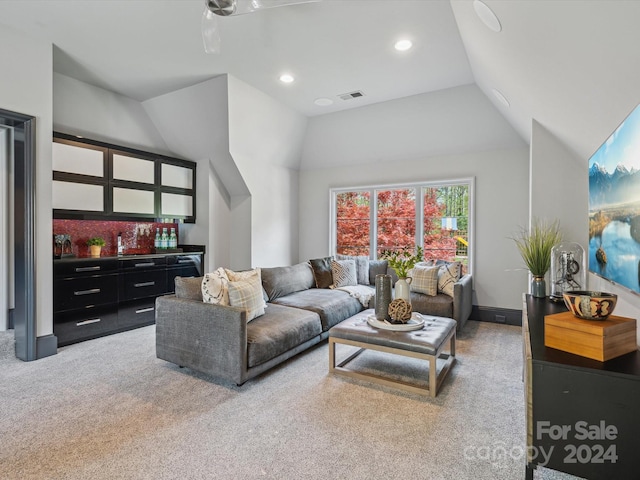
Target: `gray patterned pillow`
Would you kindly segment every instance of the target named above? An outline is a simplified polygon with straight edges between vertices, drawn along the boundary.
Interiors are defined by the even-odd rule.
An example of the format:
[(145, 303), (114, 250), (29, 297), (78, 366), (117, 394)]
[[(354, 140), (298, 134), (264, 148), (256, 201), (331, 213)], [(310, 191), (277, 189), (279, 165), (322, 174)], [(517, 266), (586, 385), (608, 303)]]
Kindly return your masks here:
[(439, 266), (438, 289), (439, 291), (453, 297), (454, 295), (454, 285), (460, 278), (461, 266), (460, 262), (448, 262)]
[(254, 275), (245, 280), (234, 281), (230, 281), (228, 285), (229, 305), (236, 307), (244, 308), (247, 316), (247, 322), (265, 313), (265, 303), (262, 294), (262, 288), (260, 276)]
[(431, 296), (437, 295), (438, 291), (438, 274), (441, 268), (437, 266), (432, 266), (416, 265), (413, 269), (411, 276), (412, 276), (412, 281), (410, 285), (411, 292), (412, 291), (425, 294)]
[(347, 286), (353, 286), (358, 285), (356, 273), (356, 265), (354, 260), (333, 260), (331, 264), (333, 281), (332, 287), (335, 288)]
[(336, 256), (337, 260), (355, 260), (357, 284), (370, 285), (369, 270), (369, 261), (370, 261), (368, 256), (354, 256), (338, 254)]

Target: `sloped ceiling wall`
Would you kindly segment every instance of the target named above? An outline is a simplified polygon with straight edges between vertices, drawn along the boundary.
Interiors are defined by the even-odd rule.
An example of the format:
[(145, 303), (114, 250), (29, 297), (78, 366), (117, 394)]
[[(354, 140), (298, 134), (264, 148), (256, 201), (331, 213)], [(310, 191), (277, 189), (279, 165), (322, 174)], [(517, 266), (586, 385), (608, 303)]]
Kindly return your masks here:
[[(640, 70), (638, 64), (640, 1), (548, 1), (526, 0), (512, 1), (484, 0), (500, 20), (503, 30), (497, 34), (486, 27), (474, 12), (472, 1), (451, 0), (451, 4), (470, 63), (477, 84), (527, 142), (531, 136), (531, 123), (533, 118), (586, 161), (640, 100)], [(506, 108), (497, 101), (492, 92), (493, 87), (501, 91), (511, 104)]]

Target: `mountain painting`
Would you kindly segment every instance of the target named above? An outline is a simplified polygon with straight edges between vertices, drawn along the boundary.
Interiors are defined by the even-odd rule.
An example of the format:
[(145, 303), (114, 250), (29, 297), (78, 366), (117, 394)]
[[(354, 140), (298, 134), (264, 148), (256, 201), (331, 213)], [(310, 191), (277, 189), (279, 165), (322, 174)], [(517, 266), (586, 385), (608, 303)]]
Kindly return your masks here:
[(629, 289), (636, 293), (640, 293), (640, 106), (639, 104), (589, 160), (589, 271)]

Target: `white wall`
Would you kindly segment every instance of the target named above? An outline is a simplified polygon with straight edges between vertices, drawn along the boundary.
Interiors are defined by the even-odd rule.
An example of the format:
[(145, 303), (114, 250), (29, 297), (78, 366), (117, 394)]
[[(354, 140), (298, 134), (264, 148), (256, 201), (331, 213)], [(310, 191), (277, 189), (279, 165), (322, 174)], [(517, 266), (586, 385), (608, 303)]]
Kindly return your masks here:
[(298, 172), (302, 151), (302, 144), (307, 124), (307, 118), (292, 110), (260, 91), (229, 75), (229, 144), (231, 154), (249, 189), (251, 196), (251, 265), (261, 267), (288, 265), (296, 262), (298, 257)]
[[(250, 220), (245, 212), (233, 209), (232, 198), (248, 196), (248, 190), (229, 153), (228, 96), (226, 76), (220, 76), (143, 102), (143, 106), (170, 149), (180, 156), (197, 162), (197, 175), (196, 198), (197, 204), (196, 225), (181, 225), (182, 240), (188, 243), (207, 245), (206, 270), (210, 271), (220, 265), (238, 268), (232, 249), (241, 242), (234, 243), (234, 224), (246, 225)], [(249, 259), (250, 253), (248, 247), (242, 251), (242, 257)]]
[(527, 286), (526, 271), (518, 269), (522, 263), (516, 248), (510, 237), (517, 231), (518, 225), (526, 225), (528, 218), (528, 152), (526, 148), (430, 157), (394, 162), (382, 162), (369, 164), (364, 168), (360, 166), (340, 167), (301, 171), (300, 176), (300, 239), (300, 259), (320, 258), (329, 254), (329, 189), (335, 187), (352, 187), (385, 183), (406, 183), (424, 180), (433, 181), (475, 176), (475, 219), (476, 223), (474, 285), (475, 294), (474, 303), (481, 306), (521, 309), (521, 297)]
[(3, 73), (0, 77), (0, 108), (36, 117), (36, 246), (37, 256), (36, 261), (37, 337), (53, 334), (51, 280), (52, 276), (51, 247), (52, 218), (51, 193), (52, 94), (52, 45), (26, 36), (6, 27), (0, 27), (0, 63), (3, 67)]
[(86, 83), (58, 73), (53, 73), (53, 130), (69, 134), (84, 136), (96, 140), (167, 155), (173, 155), (148, 116), (140, 102)]

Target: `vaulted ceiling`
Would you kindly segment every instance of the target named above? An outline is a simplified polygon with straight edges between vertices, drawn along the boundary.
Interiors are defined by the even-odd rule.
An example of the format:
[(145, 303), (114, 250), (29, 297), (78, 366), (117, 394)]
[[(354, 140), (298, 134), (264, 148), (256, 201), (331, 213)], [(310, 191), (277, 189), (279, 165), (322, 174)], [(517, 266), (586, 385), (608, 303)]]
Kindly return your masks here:
[[(0, 23), (51, 42), (54, 46), (54, 71), (141, 101), (223, 74), (231, 74), (309, 117), (428, 92), (476, 83), (525, 141), (529, 141), (532, 118), (538, 121), (581, 157), (587, 159), (640, 100), (640, 59), (636, 49), (640, 42), (640, 2), (605, 0), (484, 0), (502, 24), (500, 33), (490, 29), (477, 17), (472, 0), (330, 0), (258, 11), (250, 14), (220, 19), (221, 51), (217, 56), (204, 53), (200, 28), (203, 0), (76, 0), (1, 0)], [(398, 53), (392, 46), (397, 39), (406, 37), (413, 41), (413, 49)], [(283, 84), (278, 77), (286, 71), (296, 77), (292, 84)], [(343, 101), (339, 95), (361, 90), (362, 96)], [(316, 106), (314, 100), (326, 97), (334, 102), (328, 106)], [(494, 88), (503, 94), (510, 106), (497, 99)]]

